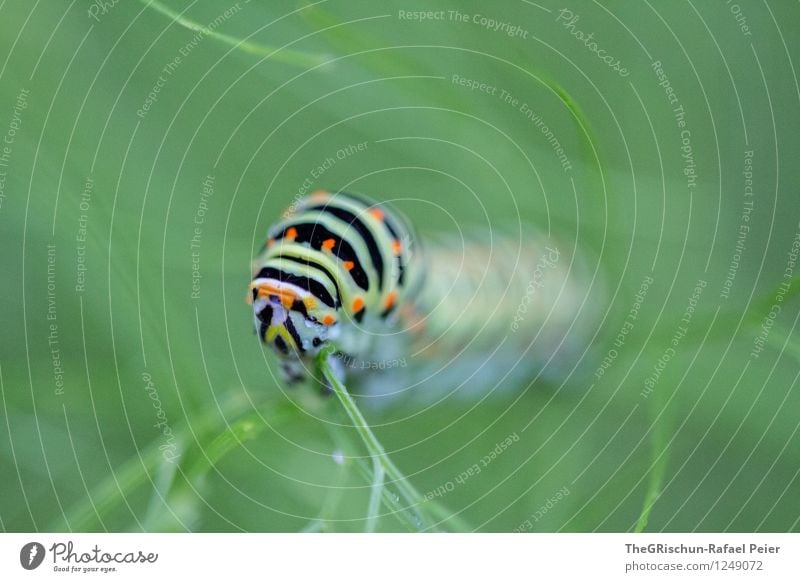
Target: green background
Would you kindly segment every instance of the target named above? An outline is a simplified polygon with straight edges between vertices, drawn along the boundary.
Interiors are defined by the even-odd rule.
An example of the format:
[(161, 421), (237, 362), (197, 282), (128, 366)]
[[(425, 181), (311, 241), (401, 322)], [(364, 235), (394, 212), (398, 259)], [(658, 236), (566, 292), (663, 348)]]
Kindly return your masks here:
[[(238, 6), (202, 0), (185, 5), (122, 1), (91, 19), (89, 2), (6, 2), (0, 3), (0, 140), (15, 128), (0, 211), (2, 300), (0, 454), (0, 526), (7, 531), (67, 530), (356, 531), (363, 529), (369, 485), (365, 452), (334, 400), (308, 390), (285, 392), (254, 335), (244, 297), (252, 257), (266, 231), (316, 167), (347, 145), (367, 142), (366, 150), (336, 161), (312, 187), (350, 189), (397, 203), (424, 237), (456, 230), (540, 230), (573, 240), (593, 257), (607, 298), (590, 307), (599, 315), (593, 344), (568, 378), (523, 382), (483, 401), (448, 399), (422, 413), (410, 402), (364, 413), (395, 462), (423, 494), (453, 481), (512, 433), (521, 438), (483, 470), (436, 501), (464, 521), (440, 523), (440, 528), (491, 531), (565, 531), (651, 531), (783, 531), (800, 529), (800, 465), (797, 300), (790, 285), (758, 358), (749, 355), (784, 277), (800, 214), (797, 201), (800, 92), (793, 64), (800, 59), (800, 9), (796, 2), (574, 2), (566, 7), (580, 18), (567, 29), (556, 4), (524, 2), (241, 2)], [(648, 398), (640, 393), (679, 324), (696, 283), (707, 281), (688, 330)], [(685, 112), (698, 180), (688, 189), (680, 130), (652, 62), (659, 60)], [(743, 221), (745, 152), (753, 150), (753, 211), (729, 298), (721, 296)], [(631, 334), (604, 376), (594, 378), (647, 275), (654, 279)], [(205, 178), (215, 177), (201, 229), (199, 299), (192, 299), (192, 238)], [(168, 463), (143, 374), (150, 374), (181, 459)], [(571, 160), (565, 172), (543, 133), (500, 90), (539, 113)], [(593, 33), (598, 47), (621, 61), (631, 74), (621, 77), (571, 32)], [(85, 290), (76, 290), (82, 217), (87, 230)], [(184, 51), (148, 111), (138, 115), (163, 69)], [(50, 325), (55, 324), (64, 391), (56, 388)], [(445, 10), (444, 20), (412, 21), (399, 11)], [(453, 83), (453, 74), (499, 88), (491, 95)], [(521, 29), (514, 37), (482, 25), (478, 14)], [(55, 245), (52, 292), (48, 298), (48, 245)], [(384, 516), (378, 529), (404, 530), (395, 515)], [(87, 210), (80, 205), (87, 178), (94, 182)], [(17, 97), (25, 89), (27, 105), (14, 120)], [(214, 25), (213, 35), (193, 30), (191, 22)], [(450, 19), (449, 9), (467, 14), (467, 22)], [(548, 504), (564, 487), (570, 494)]]

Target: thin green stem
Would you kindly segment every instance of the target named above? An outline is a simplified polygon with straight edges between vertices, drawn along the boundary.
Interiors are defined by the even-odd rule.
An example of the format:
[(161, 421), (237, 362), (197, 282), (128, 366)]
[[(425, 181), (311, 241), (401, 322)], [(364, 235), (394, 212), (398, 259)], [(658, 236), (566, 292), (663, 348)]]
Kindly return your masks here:
[[(660, 496), (664, 478), (669, 461), (669, 453), (664, 446), (667, 439), (667, 429), (670, 425), (667, 411), (663, 409), (664, 404), (662, 401), (663, 397), (656, 396), (651, 400), (650, 411), (655, 423), (651, 440), (651, 450), (652, 468), (641, 512), (634, 529), (637, 534), (644, 531), (648, 523), (651, 511)], [(660, 420), (656, 420), (659, 414), (663, 415)]]
[(416, 526), (421, 529), (430, 527), (422, 509), (425, 499), (407, 480), (404, 475), (387, 455), (380, 442), (374, 434), (356, 404), (343, 384), (339, 381), (327, 360), (335, 351), (334, 346), (330, 346), (321, 351), (318, 357), (318, 367), (342, 405), (373, 459), (373, 463), (376, 459), (385, 473), (413, 511), (415, 515)]
[[(435, 530), (440, 523), (446, 523), (457, 531), (472, 531), (472, 527), (463, 519), (438, 503), (423, 496), (411, 485), (405, 476), (396, 466), (388, 456), (377, 438), (374, 434), (344, 385), (339, 381), (329, 363), (329, 357), (336, 353), (336, 347), (332, 345), (320, 352), (317, 359), (318, 370), (328, 382), (348, 415), (367, 449), (371, 454), (374, 466), (378, 463), (385, 474), (391, 479), (390, 483), (397, 488), (408, 507), (402, 507), (397, 497), (389, 493), (384, 485), (380, 489), (380, 497), (389, 509), (393, 511), (402, 521), (416, 530), (428, 529)], [(361, 463), (356, 464), (367, 476), (370, 470)], [(377, 477), (373, 470), (373, 495), (375, 495), (374, 487)]]
[(373, 480), (368, 508), (365, 530), (370, 533), (374, 532), (376, 528), (378, 519), (384, 485), (385, 472), (380, 462), (377, 458), (373, 458)]
[(216, 31), (211, 25), (207, 26), (188, 18), (157, 0), (139, 0), (150, 8), (164, 15), (177, 24), (187, 29), (212, 38), (243, 52), (270, 58), (303, 68), (308, 68), (320, 65), (328, 61), (328, 57), (285, 48), (277, 48), (242, 39)]
[[(391, 514), (401, 522), (407, 531), (412, 532), (418, 530), (414, 517), (410, 515), (406, 509), (399, 504), (399, 498), (383, 486), (381, 489), (381, 498), (384, 506), (388, 508)], [(363, 458), (355, 457), (350, 457), (346, 459), (346, 465), (352, 465), (366, 481), (374, 482), (374, 467), (367, 464)], [(339, 430), (334, 430), (330, 424), (326, 423), (326, 429), (338, 448), (344, 451), (348, 451), (352, 450), (352, 441), (347, 434)], [(326, 506), (334, 504), (333, 498), (329, 495), (326, 501)]]
[[(397, 496), (392, 493), (384, 486), (381, 490), (381, 499), (383, 503), (398, 520), (405, 526), (406, 530), (410, 532), (417, 531), (418, 527), (414, 516), (410, 515), (406, 508), (402, 507)], [(362, 459), (354, 459), (355, 466), (365, 479), (374, 481), (374, 473)]]

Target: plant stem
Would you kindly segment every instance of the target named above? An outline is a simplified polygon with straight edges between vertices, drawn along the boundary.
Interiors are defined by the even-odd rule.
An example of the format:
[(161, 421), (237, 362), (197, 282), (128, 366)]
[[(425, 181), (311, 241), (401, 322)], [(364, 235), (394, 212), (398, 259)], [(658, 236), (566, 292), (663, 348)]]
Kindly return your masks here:
[(378, 513), (380, 509), (381, 499), (383, 493), (385, 472), (380, 462), (377, 458), (373, 458), (373, 475), (374, 475), (367, 515), (367, 521), (365, 530), (370, 533), (375, 531), (377, 523), (379, 517)]
[[(327, 360), (336, 350), (332, 345), (321, 351), (318, 357), (318, 367), (342, 405), (371, 455), (375, 464), (380, 466), (382, 470), (391, 479), (390, 483), (397, 488), (414, 513), (416, 524), (419, 529), (428, 529), (427, 521), (421, 509), (425, 501), (423, 497), (407, 480), (404, 475), (389, 458), (378, 439), (374, 434), (344, 385), (339, 381)], [(373, 484), (373, 498), (375, 497)]]
[[(667, 436), (667, 429), (670, 423), (667, 411), (663, 409), (663, 397), (655, 396), (651, 401), (650, 408), (650, 415), (653, 419), (655, 424), (651, 440), (651, 455), (652, 461), (650, 477), (641, 512), (634, 529), (634, 533), (642, 533), (646, 529), (652, 509), (660, 496), (664, 478), (669, 460), (669, 453), (664, 446)], [(663, 417), (658, 420), (659, 413)]]
[(303, 68), (309, 68), (323, 64), (328, 61), (328, 57), (285, 48), (277, 48), (242, 39), (216, 31), (210, 27), (199, 23), (183, 15), (157, 0), (139, 0), (148, 7), (164, 15), (180, 26), (197, 33), (208, 36), (216, 40), (241, 51), (259, 56), (270, 58)]

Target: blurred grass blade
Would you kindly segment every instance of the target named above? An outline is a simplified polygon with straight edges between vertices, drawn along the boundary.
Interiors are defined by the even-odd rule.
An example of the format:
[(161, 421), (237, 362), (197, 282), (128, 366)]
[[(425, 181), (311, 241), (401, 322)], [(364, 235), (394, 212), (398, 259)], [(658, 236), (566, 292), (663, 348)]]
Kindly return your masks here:
[(243, 52), (272, 59), (303, 68), (310, 68), (326, 63), (330, 59), (325, 56), (284, 48), (278, 48), (242, 39), (219, 32), (184, 16), (157, 0), (139, 0), (149, 7), (173, 20), (177, 24), (189, 30), (203, 34)]
[(647, 526), (652, 509), (660, 496), (667, 467), (669, 463), (669, 453), (666, 447), (669, 434), (668, 429), (671, 425), (667, 417), (668, 413), (665, 408), (663, 391), (656, 391), (650, 401), (649, 411), (654, 424), (650, 439), (651, 447), (651, 470), (641, 512), (634, 529), (637, 534), (643, 532)]

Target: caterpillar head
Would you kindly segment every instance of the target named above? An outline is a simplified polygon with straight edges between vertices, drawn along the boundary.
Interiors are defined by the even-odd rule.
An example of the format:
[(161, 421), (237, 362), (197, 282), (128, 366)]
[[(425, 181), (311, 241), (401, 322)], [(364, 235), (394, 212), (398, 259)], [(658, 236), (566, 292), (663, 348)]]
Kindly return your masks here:
[(256, 330), (263, 342), (275, 350), (280, 357), (294, 359), (315, 357), (329, 339), (333, 339), (338, 332), (336, 310), (321, 303), (312, 293), (297, 286), (274, 278), (256, 277), (251, 284), (252, 300)]

